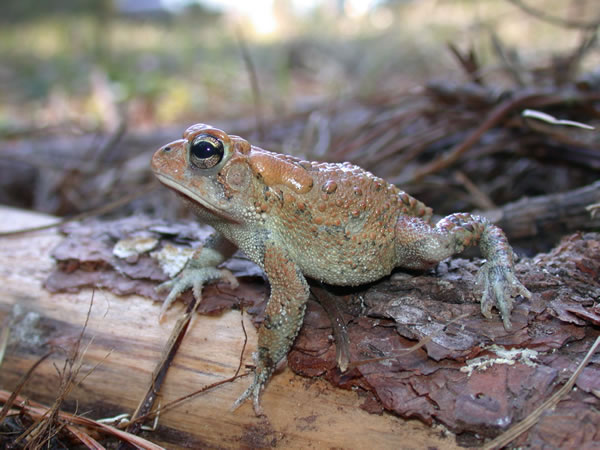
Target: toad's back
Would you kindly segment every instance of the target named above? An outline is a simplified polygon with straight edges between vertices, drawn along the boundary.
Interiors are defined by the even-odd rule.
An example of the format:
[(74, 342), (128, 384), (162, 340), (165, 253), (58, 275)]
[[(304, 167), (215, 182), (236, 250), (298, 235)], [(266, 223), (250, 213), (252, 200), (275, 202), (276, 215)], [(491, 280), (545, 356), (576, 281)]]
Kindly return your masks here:
[(355, 165), (348, 163), (339, 164), (302, 161), (286, 155), (275, 155), (302, 167), (312, 179), (313, 185), (309, 191), (301, 194), (288, 187), (282, 187), (276, 197), (271, 199), (269, 213), (271, 230), (277, 230), (279, 237), (300, 267), (305, 275), (334, 284), (355, 285), (374, 280), (390, 273), (395, 266), (396, 258), (394, 245), (396, 224), (400, 215), (418, 216), (428, 221), (432, 210), (394, 186)]

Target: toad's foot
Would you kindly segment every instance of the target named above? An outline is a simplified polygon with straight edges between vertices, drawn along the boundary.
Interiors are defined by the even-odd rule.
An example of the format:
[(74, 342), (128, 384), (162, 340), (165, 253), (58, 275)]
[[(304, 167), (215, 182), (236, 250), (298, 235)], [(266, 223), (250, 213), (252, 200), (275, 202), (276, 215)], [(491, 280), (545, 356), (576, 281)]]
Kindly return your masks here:
[(256, 369), (255, 369), (253, 382), (250, 386), (234, 403), (231, 409), (234, 410), (238, 408), (243, 403), (250, 398), (252, 398), (254, 411), (256, 416), (263, 416), (264, 413), (260, 404), (260, 396), (268, 381), (273, 371), (273, 369), (263, 367), (256, 353), (255, 355)]
[(222, 280), (228, 283), (232, 289), (237, 288), (239, 283), (233, 274), (228, 269), (219, 269), (215, 267), (199, 267), (191, 260), (189, 264), (174, 278), (157, 286), (157, 291), (170, 291), (164, 302), (159, 313), (159, 322), (163, 319), (165, 312), (181, 293), (191, 287), (193, 294), (197, 301), (201, 301), (202, 288), (206, 283), (217, 280)]
[(503, 321), (504, 327), (507, 331), (511, 329), (510, 315), (513, 308), (513, 298), (520, 295), (526, 298), (531, 298), (531, 292), (521, 284), (514, 274), (513, 267), (496, 264), (488, 260), (481, 268), (477, 277), (476, 283), (483, 293), (481, 300), (481, 310), (483, 315), (488, 318), (492, 317), (491, 310), (493, 306), (497, 306)]

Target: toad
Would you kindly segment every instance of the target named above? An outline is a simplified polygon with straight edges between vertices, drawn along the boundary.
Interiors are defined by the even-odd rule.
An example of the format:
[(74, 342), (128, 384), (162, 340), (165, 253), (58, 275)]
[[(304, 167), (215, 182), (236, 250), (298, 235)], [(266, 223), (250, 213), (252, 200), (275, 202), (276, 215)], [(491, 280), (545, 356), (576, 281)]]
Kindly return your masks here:
[(205, 283), (223, 278), (232, 283), (231, 276), (217, 267), (239, 248), (266, 273), (271, 291), (264, 318), (259, 330), (253, 383), (237, 401), (236, 406), (251, 397), (256, 414), (260, 415), (260, 395), (279, 362), (285, 358), (302, 324), (309, 292), (306, 276), (333, 285), (353, 286), (371, 282), (390, 274), (393, 268), (426, 269), (470, 246), (478, 245), (486, 261), (477, 275), (477, 285), (481, 291), (481, 311), (485, 317), (492, 318), (492, 306), (499, 310), (505, 329), (509, 329), (514, 296), (532, 296), (514, 275), (513, 252), (503, 232), (483, 217), (467, 213), (452, 214), (433, 224), (431, 220), (432, 210), (395, 186), (350, 163), (330, 163), (306, 161), (292, 156), (270, 152), (254, 146), (241, 138), (204, 124), (197, 124), (188, 128), (181, 139), (170, 143), (157, 150), (152, 159), (152, 169), (159, 181), (179, 194), (201, 220), (214, 228), (215, 232), (177, 276), (159, 287), (170, 291), (163, 305), (161, 315), (182, 292), (191, 287), (198, 299)]

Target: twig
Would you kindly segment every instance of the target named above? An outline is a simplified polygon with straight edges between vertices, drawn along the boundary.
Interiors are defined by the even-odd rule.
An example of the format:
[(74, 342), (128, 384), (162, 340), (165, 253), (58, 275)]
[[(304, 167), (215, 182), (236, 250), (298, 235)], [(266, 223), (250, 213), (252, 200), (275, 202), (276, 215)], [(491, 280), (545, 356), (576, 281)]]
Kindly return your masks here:
[(245, 39), (240, 28), (236, 26), (236, 35), (241, 54), (250, 80), (252, 90), (254, 106), (254, 110), (256, 121), (256, 125), (259, 135), (259, 140), (264, 140), (266, 135), (264, 123), (262, 99), (259, 87), (258, 78), (252, 58), (247, 47)]
[(449, 166), (455, 162), (468, 150), (479, 141), (484, 134), (503, 120), (516, 109), (520, 108), (526, 105), (531, 108), (551, 105), (564, 102), (575, 103), (581, 101), (595, 101), (600, 99), (600, 94), (594, 93), (573, 91), (565, 89), (557, 92), (551, 92), (540, 90), (524, 90), (511, 99), (506, 100), (495, 107), (488, 115), (486, 120), (470, 134), (467, 138), (456, 145), (446, 153), (415, 171), (410, 177), (402, 178), (397, 182), (402, 183), (409, 183), (419, 181), (426, 176), (439, 171)]
[(507, 50), (497, 34), (492, 29), (491, 34), (492, 49), (495, 51), (506, 71), (513, 79), (518, 86), (522, 87), (526, 85), (524, 78), (520, 71), (517, 58)]
[(592, 48), (594, 48), (598, 37), (597, 31), (593, 31), (586, 33), (582, 33), (581, 41), (571, 54), (563, 58), (555, 58), (554, 71), (554, 81), (558, 86), (572, 81), (581, 65), (582, 61)]
[(110, 135), (104, 144), (103, 144), (96, 149), (96, 156), (93, 158), (97, 161), (101, 160), (106, 154), (110, 154), (114, 149), (121, 139), (124, 137), (127, 130), (127, 122), (126, 118), (122, 115), (119, 119), (119, 123), (117, 127)]
[(559, 26), (567, 28), (585, 29), (592, 30), (598, 28), (600, 25), (600, 17), (593, 21), (584, 21), (560, 18), (534, 8), (524, 3), (520, 0), (506, 0), (508, 1), (522, 10), (540, 20)]
[(475, 83), (482, 85), (483, 81), (481, 75), (479, 64), (475, 53), (472, 47), (464, 56), (455, 44), (451, 42), (447, 42), (447, 46), (451, 52), (455, 57), (469, 78)]
[(164, 405), (156, 410), (148, 412), (144, 415), (132, 419), (130, 423), (141, 423), (147, 419), (175, 408), (201, 394), (221, 385), (235, 381), (237, 379), (250, 375), (252, 371), (247, 371), (241, 374), (240, 373), (243, 363), (244, 355), (248, 340), (247, 334), (243, 320), (243, 307), (242, 310), (241, 325), (244, 336), (244, 339), (237, 369), (232, 377), (207, 385), (198, 390), (177, 399)]
[(12, 322), (12, 318), (8, 315), (3, 321), (1, 325), (0, 332), (0, 365), (1, 367), (4, 358), (10, 335), (10, 331)]
[(15, 445), (28, 438), (27, 446), (33, 448), (37, 448), (47, 443), (63, 429), (65, 425), (59, 419), (60, 409), (64, 401), (75, 385), (75, 381), (80, 371), (82, 364), (83, 353), (80, 353), (81, 343), (89, 321), (94, 301), (94, 292), (93, 290), (85, 321), (75, 345), (72, 350), (70, 355), (65, 361), (61, 375), (60, 384), (57, 397), (52, 406), (48, 409), (23, 433), (15, 440)]
[(233, 382), (238, 379), (245, 377), (253, 373), (253, 372), (249, 370), (241, 374), (237, 374), (228, 378), (207, 385), (198, 390), (186, 395), (166, 404), (159, 408), (144, 415), (132, 420), (131, 423), (139, 423), (157, 415), (164, 413), (173, 409), (203, 393), (222, 385)]
[(519, 435), (528, 430), (537, 423), (541, 415), (547, 410), (556, 406), (559, 402), (573, 387), (578, 377), (585, 367), (593, 355), (600, 344), (600, 336), (599, 336), (577, 368), (565, 385), (537, 408), (526, 418), (493, 440), (481, 447), (485, 450), (497, 449), (504, 447), (518, 437)]
[(455, 146), (445, 154), (422, 167), (416, 170), (408, 182), (419, 181), (424, 177), (447, 167), (458, 160), (465, 152), (478, 142), (483, 135), (506, 117), (510, 113), (515, 109), (530, 101), (540, 98), (544, 95), (538, 92), (530, 93), (526, 92), (516, 97), (508, 100), (501, 103), (492, 110), (485, 121), (470, 134), (466, 139)]
[(67, 223), (82, 220), (90, 217), (102, 215), (114, 210), (150, 192), (158, 186), (156, 182), (152, 181), (139, 188), (139, 190), (107, 204), (89, 211), (84, 212), (68, 218), (60, 220), (51, 224), (16, 230), (0, 232), (0, 237), (10, 236), (49, 229), (57, 227)]
[[(144, 439), (100, 422), (87, 418), (60, 411), (59, 410), (58, 416), (62, 422), (83, 426), (104, 432), (112, 435), (122, 440), (126, 441), (143, 449), (154, 450), (164, 450), (163, 448)], [(16, 401), (19, 405), (19, 409), (23, 412), (29, 415), (35, 419), (39, 419), (44, 417), (49, 413), (49, 408), (39, 403), (17, 396)], [(0, 401), (7, 401), (10, 396), (8, 392), (0, 390)]]
[(100, 450), (104, 450), (106, 448), (103, 446), (90, 436), (80, 430), (76, 427), (71, 425), (67, 425), (66, 427), (68, 431), (74, 435), (77, 439), (90, 449)]
[(4, 420), (15, 400), (18, 396), (24, 386), (30, 378), (37, 367), (51, 355), (53, 352), (52, 350), (41, 357), (21, 378), (18, 383), (16, 387), (13, 391), (10, 396), (6, 401), (3, 407), (0, 411), (0, 424)]
[(454, 178), (465, 187), (465, 188), (470, 195), (476, 207), (481, 209), (486, 210), (497, 208), (497, 207), (488, 195), (484, 192), (474, 183), (469, 179), (464, 172), (460, 171), (456, 171), (454, 174)]
[(241, 317), (240, 319), (242, 331), (243, 331), (244, 337), (243, 345), (240, 354), (239, 363), (236, 371), (234, 375), (234, 377), (238, 377), (237, 376), (241, 370), (241, 368), (243, 364), (243, 360), (246, 347), (248, 340), (248, 338), (244, 322), (244, 312), (243, 305), (240, 305), (240, 309)]
[(175, 356), (182, 342), (188, 328), (191, 320), (201, 301), (194, 296), (188, 305), (185, 314), (178, 319), (172, 331), (168, 341), (163, 350), (161, 359), (158, 363), (153, 373), (149, 384), (146, 390), (146, 393), (138, 405), (126, 430), (128, 432), (132, 434), (138, 434), (143, 423), (137, 419), (142, 416), (146, 417), (151, 410), (161, 388), (171, 363)]

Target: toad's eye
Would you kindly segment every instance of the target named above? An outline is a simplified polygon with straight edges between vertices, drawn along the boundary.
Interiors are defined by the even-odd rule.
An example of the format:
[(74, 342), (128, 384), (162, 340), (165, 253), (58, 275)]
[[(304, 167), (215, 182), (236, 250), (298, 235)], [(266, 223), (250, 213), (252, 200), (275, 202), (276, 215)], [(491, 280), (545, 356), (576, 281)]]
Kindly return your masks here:
[(190, 162), (195, 166), (201, 169), (206, 169), (211, 168), (218, 164), (222, 160), (224, 153), (223, 142), (211, 135), (203, 134), (194, 138), (190, 147), (189, 154)]

